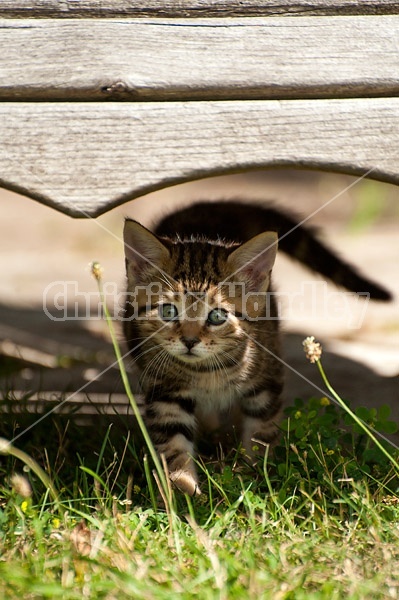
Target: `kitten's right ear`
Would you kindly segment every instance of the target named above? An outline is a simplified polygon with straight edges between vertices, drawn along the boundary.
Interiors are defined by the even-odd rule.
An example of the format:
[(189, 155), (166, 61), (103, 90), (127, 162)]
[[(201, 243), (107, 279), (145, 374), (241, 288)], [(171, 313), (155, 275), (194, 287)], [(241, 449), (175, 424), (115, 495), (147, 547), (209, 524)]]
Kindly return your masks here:
[(157, 271), (162, 271), (170, 255), (168, 248), (153, 234), (147, 229), (139, 223), (130, 219), (126, 219), (124, 227), (124, 240), (127, 274), (129, 283), (136, 283), (145, 278), (149, 273), (153, 273)]
[(250, 290), (260, 292), (267, 291), (269, 286), (270, 278), (270, 274), (274, 264), (276, 256), (278, 240), (277, 233), (273, 231), (270, 231), (261, 233), (244, 243), (231, 253), (227, 260), (227, 265), (235, 281), (244, 281)]

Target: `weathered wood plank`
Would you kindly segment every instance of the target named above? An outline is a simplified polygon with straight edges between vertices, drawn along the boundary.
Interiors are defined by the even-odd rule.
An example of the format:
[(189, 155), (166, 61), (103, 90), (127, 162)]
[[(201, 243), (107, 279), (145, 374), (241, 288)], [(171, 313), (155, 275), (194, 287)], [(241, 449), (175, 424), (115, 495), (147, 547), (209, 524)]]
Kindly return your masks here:
[(0, 103), (0, 182), (4, 186), (26, 194), (73, 216), (96, 216), (127, 200), (157, 189), (180, 182), (213, 175), (272, 166), (302, 166), (351, 173), (360, 175), (373, 168), (372, 177), (399, 184), (399, 98), (379, 99), (334, 100), (153, 103)]
[(244, 16), (291, 15), (372, 14), (394, 14), (399, 12), (399, 2), (395, 0), (280, 0), (276, 1), (260, 0), (219, 0), (215, 2), (211, 0), (168, 0), (131, 0), (2, 0), (0, 7), (0, 16), (17, 17), (67, 17), (148, 16), (187, 17), (194, 18), (198, 16)]
[[(27, 392), (15, 391), (7, 397), (0, 399), (0, 414), (5, 413), (12, 413), (17, 414), (23, 412), (39, 413), (52, 408), (55, 414), (110, 414), (127, 415), (132, 413), (128, 398), (125, 394), (86, 393), (75, 392), (67, 393), (63, 393), (59, 391), (50, 391), (28, 394)], [(144, 398), (138, 394), (135, 399), (141, 409), (144, 404)]]
[(399, 16), (363, 17), (237, 19), (221, 20), (157, 20), (57, 20), (0, 20), (0, 100), (8, 101), (21, 100), (152, 100), (245, 99), (385, 96), (399, 94)]

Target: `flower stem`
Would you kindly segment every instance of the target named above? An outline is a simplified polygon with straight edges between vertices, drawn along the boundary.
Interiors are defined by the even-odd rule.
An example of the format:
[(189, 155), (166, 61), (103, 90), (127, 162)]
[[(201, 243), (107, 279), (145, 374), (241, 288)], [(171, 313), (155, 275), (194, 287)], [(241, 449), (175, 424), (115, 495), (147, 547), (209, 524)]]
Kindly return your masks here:
[(17, 448), (10, 442), (0, 437), (0, 454), (7, 454), (13, 456), (25, 464), (41, 481), (48, 490), (59, 512), (63, 512), (57, 491), (51, 480), (45, 472), (33, 458), (23, 451)]
[(356, 423), (369, 437), (393, 465), (399, 473), (399, 464), (394, 458), (379, 441), (374, 435), (367, 425), (353, 412), (339, 396), (331, 385), (326, 375), (320, 360), (316, 360), (319, 371), (326, 386), (329, 391), (339, 404), (351, 417)]

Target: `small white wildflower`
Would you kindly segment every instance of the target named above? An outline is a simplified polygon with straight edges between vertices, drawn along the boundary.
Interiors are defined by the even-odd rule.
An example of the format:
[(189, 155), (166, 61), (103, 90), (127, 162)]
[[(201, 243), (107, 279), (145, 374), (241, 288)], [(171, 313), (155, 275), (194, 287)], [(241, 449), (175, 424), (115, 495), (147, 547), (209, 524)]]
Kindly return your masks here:
[(320, 358), (322, 354), (322, 348), (320, 343), (316, 342), (314, 336), (309, 336), (302, 342), (306, 356), (311, 363), (317, 362)]
[(103, 273), (103, 269), (100, 264), (99, 262), (95, 261), (90, 264), (92, 276), (93, 275), (97, 281), (100, 281), (102, 277)]
[(27, 478), (23, 476), (18, 474), (14, 474), (11, 478), (10, 482), (13, 489), (16, 493), (25, 498), (29, 498), (32, 494), (32, 490), (29, 482)]
[(12, 447), (10, 442), (4, 438), (0, 438), (0, 454), (9, 454), (10, 451)]

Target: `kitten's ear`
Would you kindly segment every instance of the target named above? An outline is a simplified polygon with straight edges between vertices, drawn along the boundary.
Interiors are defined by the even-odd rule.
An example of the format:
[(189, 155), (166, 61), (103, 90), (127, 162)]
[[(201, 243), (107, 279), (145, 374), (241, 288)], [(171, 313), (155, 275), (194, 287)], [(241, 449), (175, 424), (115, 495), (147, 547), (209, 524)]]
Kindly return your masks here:
[(134, 220), (126, 219), (124, 229), (124, 240), (126, 263), (128, 282), (136, 283), (144, 278), (149, 274), (163, 269), (170, 256), (168, 248), (153, 234), (143, 226)]
[(267, 291), (270, 280), (270, 273), (273, 267), (276, 257), (278, 242), (278, 237), (276, 232), (263, 232), (240, 246), (228, 256), (227, 263), (231, 279), (245, 282), (251, 291)]

